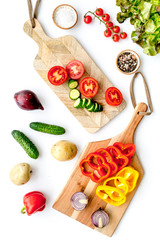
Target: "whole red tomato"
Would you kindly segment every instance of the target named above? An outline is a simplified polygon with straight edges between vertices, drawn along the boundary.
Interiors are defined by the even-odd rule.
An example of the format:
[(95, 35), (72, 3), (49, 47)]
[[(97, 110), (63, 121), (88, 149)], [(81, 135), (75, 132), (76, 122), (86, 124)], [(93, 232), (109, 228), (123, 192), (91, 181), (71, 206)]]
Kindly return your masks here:
[(120, 38), (118, 34), (114, 34), (112, 38), (114, 42), (118, 42)]
[(102, 20), (106, 22), (109, 21), (110, 17), (110, 15), (108, 14), (103, 14), (102, 16)]
[(88, 24), (92, 22), (92, 17), (89, 15), (88, 15), (84, 17), (84, 21), (87, 25)]
[(120, 32), (120, 37), (123, 39), (127, 38), (127, 33), (126, 32), (122, 32), (121, 34)]
[(103, 14), (103, 9), (101, 8), (97, 8), (95, 12), (96, 15), (98, 16), (102, 16)]
[(106, 26), (111, 28), (112, 26), (113, 28), (113, 23), (111, 21), (107, 21), (106, 24)]
[(108, 28), (104, 31), (104, 36), (106, 37), (110, 37), (112, 34), (111, 30)]
[(120, 32), (120, 27), (118, 26), (113, 26), (112, 28), (113, 32), (118, 33)]

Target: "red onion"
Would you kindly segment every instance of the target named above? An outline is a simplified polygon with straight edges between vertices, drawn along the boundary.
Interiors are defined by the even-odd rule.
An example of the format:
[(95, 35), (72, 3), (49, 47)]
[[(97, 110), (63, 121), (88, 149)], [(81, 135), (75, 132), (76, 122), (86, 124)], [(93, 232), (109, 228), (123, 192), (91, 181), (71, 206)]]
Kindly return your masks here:
[(102, 228), (106, 226), (107, 224), (108, 226), (109, 221), (109, 217), (107, 213), (101, 209), (100, 209), (96, 211), (92, 214), (91, 219), (91, 220), (95, 227)]
[(22, 91), (15, 93), (14, 98), (17, 104), (21, 109), (26, 110), (32, 110), (39, 109), (43, 110), (44, 109), (37, 97), (35, 93), (29, 90), (22, 90)]
[(87, 205), (88, 203), (88, 199), (86, 195), (82, 192), (77, 192), (73, 194), (71, 198), (71, 204), (72, 206), (75, 210), (80, 211), (84, 209)]

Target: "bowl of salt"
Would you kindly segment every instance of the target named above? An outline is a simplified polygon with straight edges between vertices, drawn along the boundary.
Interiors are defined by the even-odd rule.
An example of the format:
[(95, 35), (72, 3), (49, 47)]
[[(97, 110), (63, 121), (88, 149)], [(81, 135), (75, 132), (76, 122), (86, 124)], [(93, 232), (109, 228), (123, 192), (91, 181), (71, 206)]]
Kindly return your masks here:
[(62, 29), (69, 29), (75, 26), (76, 24), (78, 19), (78, 15), (76, 10), (71, 6), (67, 4), (63, 4), (58, 6), (54, 9), (52, 16), (53, 21), (57, 27), (61, 28)]

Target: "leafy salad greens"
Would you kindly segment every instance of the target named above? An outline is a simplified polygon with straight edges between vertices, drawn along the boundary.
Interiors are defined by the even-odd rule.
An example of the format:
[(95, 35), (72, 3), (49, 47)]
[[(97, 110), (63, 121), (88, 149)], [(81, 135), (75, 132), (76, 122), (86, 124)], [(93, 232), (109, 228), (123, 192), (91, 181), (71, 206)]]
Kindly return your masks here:
[(160, 0), (116, 0), (116, 6), (120, 6), (121, 10), (122, 11), (117, 14), (117, 20), (119, 23), (123, 23), (127, 18), (130, 18), (130, 22), (133, 26), (134, 24), (135, 31), (132, 32), (131, 37), (133, 41), (134, 42), (138, 44), (144, 49), (143, 52), (148, 55), (153, 56), (159, 53), (160, 53)]

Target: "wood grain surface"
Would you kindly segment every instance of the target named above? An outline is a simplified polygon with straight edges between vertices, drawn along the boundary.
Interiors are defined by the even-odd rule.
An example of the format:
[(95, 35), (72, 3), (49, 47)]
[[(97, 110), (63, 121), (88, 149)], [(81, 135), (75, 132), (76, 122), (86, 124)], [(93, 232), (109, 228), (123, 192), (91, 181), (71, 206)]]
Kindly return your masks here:
[[(24, 25), (24, 30), (31, 38), (35, 40), (39, 47), (39, 51), (34, 61), (34, 67), (38, 73), (65, 105), (69, 110), (77, 119), (81, 124), (88, 132), (93, 133), (97, 131), (106, 124), (112, 119), (116, 116), (125, 108), (126, 104), (125, 99), (119, 106), (113, 107), (108, 105), (105, 100), (105, 90), (113, 85), (91, 58), (82, 47), (79, 43), (73, 36), (69, 35), (55, 39), (48, 37), (44, 32), (39, 22), (35, 18), (36, 25), (33, 29), (29, 19)], [(93, 99), (99, 103), (103, 106), (103, 111), (98, 113), (89, 112), (85, 109), (77, 109), (73, 107), (74, 101), (69, 98), (69, 94), (68, 81), (63, 84), (59, 86), (54, 86), (48, 81), (47, 74), (50, 68), (57, 65), (63, 66), (65, 68), (68, 62), (74, 59), (80, 60), (83, 63), (85, 68), (85, 72), (82, 78), (89, 76), (93, 77), (98, 81), (99, 85), (99, 91), (97, 95)]]
[[(106, 235), (111, 236), (114, 232), (120, 221), (127, 208), (137, 189), (142, 179), (144, 172), (136, 152), (132, 158), (131, 164), (135, 169), (139, 171), (139, 177), (136, 188), (132, 192), (127, 194), (127, 199), (125, 203), (120, 206), (114, 206), (107, 204), (97, 196), (95, 192), (98, 184), (93, 182), (87, 177), (82, 174), (78, 163), (90, 153), (95, 151), (100, 148), (105, 148), (109, 145), (113, 145), (114, 142), (121, 142), (125, 144), (134, 142), (134, 133), (137, 127), (143, 116), (138, 114), (139, 110), (143, 112), (147, 110), (147, 105), (144, 103), (139, 103), (135, 109), (132, 117), (126, 129), (121, 133), (113, 138), (101, 141), (88, 143), (78, 160), (68, 181), (57, 200), (54, 202), (53, 208), (70, 217), (86, 225), (91, 228), (96, 230)], [(99, 229), (94, 227), (91, 221), (91, 216), (93, 212), (100, 208), (104, 209), (109, 215), (110, 219), (109, 223), (106, 227)], [(82, 191), (88, 196), (89, 202), (86, 208), (82, 211), (77, 211), (73, 209), (70, 203), (71, 196), (78, 191)]]

